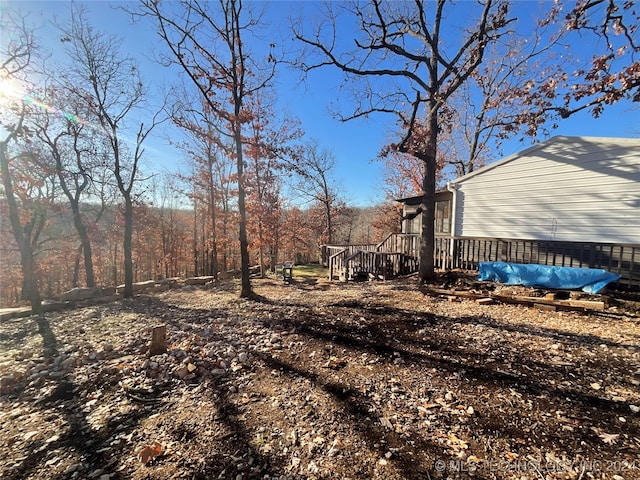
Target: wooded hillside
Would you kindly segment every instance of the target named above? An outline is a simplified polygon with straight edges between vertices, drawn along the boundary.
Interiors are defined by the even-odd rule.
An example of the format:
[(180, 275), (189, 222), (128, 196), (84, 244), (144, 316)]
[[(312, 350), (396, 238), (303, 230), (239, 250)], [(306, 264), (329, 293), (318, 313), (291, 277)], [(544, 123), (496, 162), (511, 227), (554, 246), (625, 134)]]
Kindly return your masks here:
[[(162, 278), (210, 275), (239, 270), (239, 253), (234, 225), (237, 213), (233, 211), (220, 213), (217, 220), (218, 235), (216, 248), (219, 256), (219, 263), (216, 270), (212, 262), (213, 245), (210, 237), (212, 226), (207, 206), (196, 202), (196, 208), (168, 208), (148, 203), (138, 203), (134, 210), (133, 254), (134, 282)], [(74, 233), (72, 214), (61, 204), (54, 204), (47, 209), (46, 220), (37, 250), (38, 280), (43, 297), (54, 298), (73, 287), (86, 285), (86, 275), (83, 266), (81, 243)], [(266, 246), (266, 269), (288, 260), (299, 263), (318, 262), (319, 245), (325, 241), (322, 213), (318, 208), (283, 208), (274, 241)], [(121, 210), (118, 206), (101, 207), (93, 203), (82, 206), (88, 218), (99, 217), (98, 221), (90, 222), (89, 227), (97, 286), (118, 285), (123, 283), (122, 223)], [(336, 227), (335, 238), (337, 243), (370, 243), (379, 241), (387, 232), (384, 225), (376, 223), (381, 207), (344, 207), (336, 212)], [(20, 301), (22, 277), (19, 252), (8, 224), (3, 221), (0, 225), (0, 270), (2, 274), (0, 285), (0, 306), (16, 305)], [(259, 258), (259, 245), (252, 241), (250, 249), (252, 264), (257, 265)], [(6, 219), (6, 203), (0, 200), (0, 215)]]

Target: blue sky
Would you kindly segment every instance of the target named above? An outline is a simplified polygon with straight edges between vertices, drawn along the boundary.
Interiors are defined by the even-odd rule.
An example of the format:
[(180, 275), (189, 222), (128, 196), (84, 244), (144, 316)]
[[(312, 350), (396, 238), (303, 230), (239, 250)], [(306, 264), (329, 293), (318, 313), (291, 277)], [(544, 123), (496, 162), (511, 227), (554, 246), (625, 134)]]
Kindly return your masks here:
[[(343, 123), (331, 116), (328, 106), (338, 100), (338, 88), (342, 80), (341, 74), (335, 69), (328, 67), (311, 72), (303, 83), (299, 72), (285, 67), (280, 70), (278, 81), (279, 107), (300, 119), (303, 129), (309, 137), (317, 139), (322, 147), (332, 150), (336, 158), (335, 177), (345, 197), (351, 204), (360, 205), (377, 204), (385, 199), (381, 188), (383, 168), (376, 158), (381, 148), (390, 141), (395, 130), (394, 117), (382, 115)], [(94, 28), (123, 37), (123, 47), (140, 62), (143, 76), (152, 82), (152, 89), (172, 80), (170, 72), (153, 63), (149, 57), (151, 52), (160, 44), (149, 27), (140, 24), (132, 25), (124, 12), (112, 8), (117, 2), (88, 1), (89, 17)], [(609, 109), (598, 119), (593, 119), (587, 111), (562, 122), (552, 135), (613, 136), (640, 136), (640, 110), (628, 104), (619, 104)], [(3, 1), (4, 5), (30, 13), (29, 22), (42, 27), (39, 31), (47, 39), (45, 45), (56, 45), (57, 40), (49, 24), (55, 18), (64, 24), (69, 10), (69, 2), (60, 0), (43, 2), (21, 1)], [(266, 5), (265, 17), (272, 26), (272, 32), (281, 35), (285, 42), (291, 39), (287, 16), (303, 9), (306, 21), (311, 19), (320, 6), (319, 2), (295, 2), (273, 1)], [(147, 171), (172, 171), (178, 168), (180, 153), (171, 150), (159, 132), (147, 147), (148, 158), (145, 167)], [(503, 152), (505, 156), (528, 146), (515, 140), (504, 143)], [(519, 6), (524, 14), (537, 8), (538, 1), (521, 2)], [(587, 43), (580, 47), (587, 55), (593, 47)], [(135, 2), (120, 2), (134, 7)], [(351, 41), (347, 34), (341, 41)]]

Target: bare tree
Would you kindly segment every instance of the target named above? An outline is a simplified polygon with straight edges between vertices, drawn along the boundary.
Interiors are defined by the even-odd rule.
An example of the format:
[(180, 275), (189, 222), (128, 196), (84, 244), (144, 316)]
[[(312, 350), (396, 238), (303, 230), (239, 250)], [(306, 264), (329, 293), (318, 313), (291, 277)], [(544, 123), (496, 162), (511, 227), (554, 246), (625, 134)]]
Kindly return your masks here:
[(132, 151), (124, 142), (123, 137), (127, 132), (126, 121), (145, 100), (145, 90), (136, 64), (132, 58), (121, 55), (120, 40), (94, 30), (88, 23), (85, 13), (82, 9), (73, 7), (70, 25), (66, 28), (61, 28), (63, 35), (61, 39), (67, 46), (67, 52), (71, 65), (68, 76), (75, 81), (68, 83), (75, 95), (89, 106), (92, 117), (98, 124), (98, 132), (108, 140), (113, 163), (113, 171), (118, 189), (124, 202), (124, 230), (123, 247), (125, 280), (124, 297), (130, 297), (133, 293), (133, 272), (132, 249), (134, 189), (139, 176), (139, 164), (144, 152), (143, 143), (154, 128), (160, 123), (159, 111), (153, 115), (147, 126), (143, 122), (139, 124), (134, 138)]
[[(71, 210), (74, 225), (80, 241), (79, 255), (83, 256), (87, 287), (96, 287), (91, 242), (86, 220), (82, 211), (81, 202), (92, 190), (94, 177), (101, 166), (100, 161), (102, 157), (97, 150), (104, 142), (95, 142), (89, 128), (80, 119), (89, 116), (82, 111), (87, 109), (76, 97), (66, 94), (68, 88), (45, 87), (42, 97), (57, 105), (59, 109), (43, 109), (32, 113), (29, 120), (30, 127), (45, 152), (44, 156), (52, 159), (60, 187), (67, 200)], [(74, 268), (73, 286), (78, 286), (78, 268)]]
[[(507, 27), (514, 19), (508, 16), (508, 2), (488, 0), (478, 5), (464, 4), (465, 18), (471, 19), (454, 41), (444, 38), (444, 31), (458, 26), (459, 17), (447, 5), (446, 0), (429, 3), (418, 0), (411, 2), (385, 2), (381, 0), (366, 2), (354, 2), (345, 6), (328, 4), (326, 15), (328, 22), (325, 29), (320, 28), (309, 34), (305, 33), (300, 25), (295, 27), (295, 37), (319, 56), (299, 62), (306, 72), (329, 65), (338, 68), (351, 79), (378, 80), (386, 81), (384, 92), (366, 83), (359, 91), (362, 102), (346, 119), (361, 117), (376, 112), (392, 113), (396, 115), (404, 132), (400, 141), (392, 145), (389, 149), (414, 155), (424, 163), (422, 214), (422, 238), (420, 256), (420, 282), (428, 282), (434, 278), (434, 227), (438, 140), (441, 128), (441, 111), (455, 92), (464, 85), (482, 63), (487, 46), (509, 32)], [(355, 51), (340, 51), (335, 38), (346, 34), (338, 31), (337, 9), (358, 21), (357, 36), (354, 40)]]
[(2, 29), (6, 32), (13, 32), (2, 46), (0, 65), (0, 80), (6, 88), (0, 94), (0, 103), (2, 107), (0, 115), (0, 125), (4, 135), (0, 142), (0, 171), (2, 178), (3, 194), (6, 199), (11, 227), (19, 250), (23, 277), (22, 299), (30, 301), (33, 314), (41, 314), (41, 297), (37, 281), (35, 253), (39, 235), (44, 225), (45, 215), (41, 208), (31, 209), (27, 220), (23, 225), (19, 198), (14, 185), (15, 172), (11, 165), (22, 155), (16, 152), (15, 143), (27, 139), (31, 134), (25, 126), (25, 120), (29, 110), (29, 105), (23, 101), (22, 93), (9, 91), (12, 82), (23, 82), (36, 51), (37, 47), (32, 30), (26, 25), (24, 19), (8, 14), (2, 16)]
[(334, 183), (332, 177), (335, 166), (335, 155), (327, 149), (321, 149), (317, 141), (313, 140), (305, 144), (301, 157), (289, 165), (298, 177), (299, 183), (296, 189), (305, 198), (317, 203), (322, 208), (324, 223), (324, 231), (322, 237), (324, 243), (330, 244), (334, 242), (335, 227), (334, 216), (336, 210), (341, 204), (337, 188)]
[(183, 98), (178, 100), (174, 106), (171, 118), (174, 124), (183, 129), (187, 136), (187, 141), (178, 143), (179, 147), (184, 151), (192, 161), (193, 173), (187, 180), (194, 186), (194, 202), (199, 199), (206, 207), (210, 225), (208, 242), (203, 237), (203, 244), (208, 243), (209, 269), (208, 274), (216, 278), (219, 272), (218, 236), (219, 206), (228, 195), (230, 176), (230, 162), (225, 152), (229, 151), (228, 146), (224, 144), (223, 140), (227, 140), (225, 136), (220, 136), (220, 119), (213, 114), (206, 102), (202, 102), (199, 96), (195, 102), (189, 101), (187, 92), (183, 92)]
[(167, 64), (178, 65), (185, 73), (213, 113), (225, 122), (225, 129), (221, 132), (233, 140), (234, 149), (232, 153), (236, 160), (237, 173), (239, 223), (239, 237), (241, 257), (241, 297), (248, 297), (253, 294), (250, 281), (245, 201), (245, 188), (243, 150), (243, 129), (250, 117), (246, 107), (246, 100), (267, 86), (275, 74), (276, 59), (270, 53), (264, 64), (256, 64), (245, 44), (245, 36), (254, 33), (259, 25), (257, 19), (249, 12), (244, 12), (242, 0), (219, 0), (215, 2), (201, 2), (197, 0), (181, 0), (168, 6), (154, 0), (143, 0), (141, 15), (152, 17), (158, 34), (171, 52), (163, 59)]

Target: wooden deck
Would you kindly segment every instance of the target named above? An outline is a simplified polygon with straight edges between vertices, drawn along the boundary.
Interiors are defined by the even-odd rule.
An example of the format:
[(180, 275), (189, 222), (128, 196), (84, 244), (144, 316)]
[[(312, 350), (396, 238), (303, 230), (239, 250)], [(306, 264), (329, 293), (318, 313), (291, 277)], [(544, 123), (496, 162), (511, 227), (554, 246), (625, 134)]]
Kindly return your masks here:
[(420, 239), (418, 235), (390, 234), (386, 239), (378, 244), (336, 245), (326, 245), (322, 247), (322, 263), (329, 268), (329, 279), (334, 280), (351, 280), (364, 277), (381, 280), (385, 280), (417, 271), (418, 265)]
[[(460, 269), (476, 270), (480, 261), (492, 261), (602, 269), (621, 275), (617, 287), (635, 291), (640, 291), (640, 245), (584, 242), (572, 242), (494, 238), (435, 237), (434, 263), (437, 270)], [(384, 280), (418, 271), (420, 239), (419, 234), (391, 234), (380, 244), (338, 245), (327, 245), (322, 247), (322, 261), (329, 269), (329, 279), (348, 280), (364, 276)]]

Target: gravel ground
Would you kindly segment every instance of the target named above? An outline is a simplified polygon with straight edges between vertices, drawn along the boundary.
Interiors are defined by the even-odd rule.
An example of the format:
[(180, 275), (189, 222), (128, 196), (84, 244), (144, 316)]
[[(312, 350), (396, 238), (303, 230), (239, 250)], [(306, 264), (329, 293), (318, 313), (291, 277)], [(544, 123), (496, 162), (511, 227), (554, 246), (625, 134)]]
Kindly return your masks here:
[[(234, 283), (205, 288), (193, 287), (47, 315), (45, 320), (17, 319), (0, 324), (0, 374), (2, 381), (0, 421), (0, 479), (251, 479), (255, 478), (418, 479), (640, 479), (640, 320), (637, 311), (618, 306), (599, 313), (542, 311), (519, 305), (481, 305), (469, 299), (457, 302), (424, 294), (410, 278), (392, 282), (343, 284), (301, 279), (289, 285), (270, 280), (254, 280), (257, 300), (240, 300)], [(147, 352), (153, 326), (167, 324), (168, 352), (150, 357)]]

